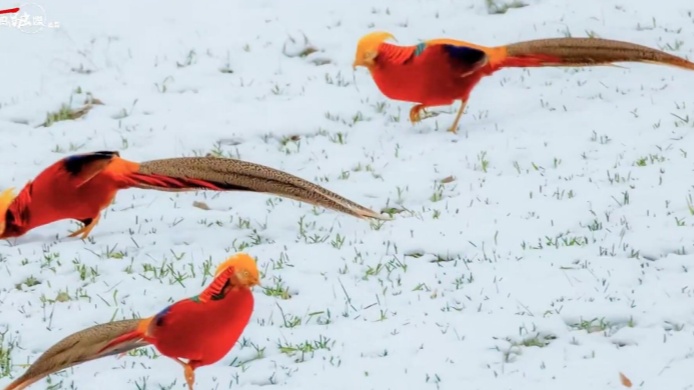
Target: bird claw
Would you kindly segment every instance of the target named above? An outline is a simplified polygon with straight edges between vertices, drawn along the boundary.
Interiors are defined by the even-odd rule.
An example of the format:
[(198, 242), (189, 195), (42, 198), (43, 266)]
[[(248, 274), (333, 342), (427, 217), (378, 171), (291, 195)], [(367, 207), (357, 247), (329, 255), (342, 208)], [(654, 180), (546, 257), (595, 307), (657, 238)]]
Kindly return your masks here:
[(438, 116), (439, 114), (435, 112), (428, 112), (424, 105), (415, 105), (410, 111), (409, 118), (413, 125), (425, 119)]
[[(421, 121), (422, 120), (436, 115), (432, 113), (427, 112), (427, 111), (424, 105), (414, 105), (410, 111), (409, 118), (413, 125), (414, 124)], [(422, 116), (422, 113), (424, 113), (424, 116)]]
[(72, 238), (77, 236), (80, 235), (80, 239), (84, 239), (88, 236), (89, 232), (89, 231), (86, 230), (86, 227), (84, 227), (68, 235), (68, 237)]
[(410, 121), (414, 124), (420, 121), (421, 121), (421, 116), (420, 111), (423, 110), (423, 107), (419, 105), (415, 105), (410, 111), (409, 116)]
[(86, 225), (76, 231), (71, 233), (68, 237), (72, 238), (73, 237), (80, 235), (81, 240), (82, 239), (86, 239), (90, 233), (99, 221), (100, 219), (100, 215), (96, 217), (88, 224)]
[[(437, 113), (428, 113), (426, 110), (424, 105), (419, 104), (412, 107), (409, 114), (410, 120), (413, 124), (427, 118), (437, 116)], [(452, 126), (447, 129), (447, 131), (457, 135), (458, 124), (467, 104), (467, 102), (463, 100), (452, 125)], [(423, 118), (421, 112), (424, 112), (425, 116)]]

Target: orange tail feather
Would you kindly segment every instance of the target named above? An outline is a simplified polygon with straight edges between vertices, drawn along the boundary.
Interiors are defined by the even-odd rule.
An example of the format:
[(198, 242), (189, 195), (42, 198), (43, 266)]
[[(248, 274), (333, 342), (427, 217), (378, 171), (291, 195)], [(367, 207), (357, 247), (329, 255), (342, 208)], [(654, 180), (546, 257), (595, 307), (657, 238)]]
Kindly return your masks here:
[(242, 186), (228, 184), (216, 183), (212, 181), (201, 179), (185, 177), (175, 177), (151, 173), (145, 174), (138, 172), (134, 172), (126, 175), (122, 180), (127, 187), (131, 187), (155, 189), (165, 191), (184, 191), (196, 189), (203, 189), (219, 191), (227, 190), (250, 191), (250, 189)]
[(128, 342), (132, 342), (142, 340), (144, 336), (142, 332), (138, 329), (124, 334), (119, 336), (115, 338), (109, 342), (102, 348), (97, 353), (101, 353), (105, 351), (114, 347), (114, 346)]
[(511, 67), (517, 68), (551, 66), (559, 66), (553, 64), (559, 64), (563, 60), (559, 57), (541, 54), (527, 54), (529, 55), (509, 56), (502, 59), (498, 64), (498, 68)]

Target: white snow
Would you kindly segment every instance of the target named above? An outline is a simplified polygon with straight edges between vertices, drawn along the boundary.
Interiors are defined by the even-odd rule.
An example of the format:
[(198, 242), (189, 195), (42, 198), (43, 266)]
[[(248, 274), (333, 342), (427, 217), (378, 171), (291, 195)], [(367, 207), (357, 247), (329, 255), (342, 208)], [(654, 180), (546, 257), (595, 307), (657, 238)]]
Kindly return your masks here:
[[(171, 302), (199, 293), (211, 278), (203, 270), (242, 249), (258, 259), (266, 286), (288, 288), (289, 299), (256, 290), (256, 310), (239, 343), (221, 362), (197, 370), (196, 389), (560, 389), (619, 389), (621, 371), (640, 389), (692, 389), (694, 354), (693, 241), (694, 73), (671, 67), (641, 64), (579, 69), (508, 69), (482, 81), (475, 90), (457, 136), (446, 132), (458, 107), (439, 107), (440, 115), (412, 126), (406, 119), (411, 104), (386, 100), (363, 69), (351, 70), (357, 38), (373, 29), (390, 30), (402, 45), (437, 37), (452, 37), (490, 46), (567, 34), (625, 40), (693, 57), (694, 5), (690, 0), (523, 0), (528, 6), (490, 15), (484, 0), (303, 0), (207, 1), (42, 1), (47, 20), (60, 22), (60, 27), (31, 34), (0, 26), (0, 188), (20, 187), (52, 162), (72, 153), (117, 149), (125, 159), (139, 161), (212, 152), (264, 164), (304, 177), (376, 210), (392, 207), (405, 210), (382, 225), (266, 195), (203, 192), (179, 194), (140, 190), (122, 191), (87, 241), (65, 237), (78, 224), (63, 220), (0, 244), (0, 387), (6, 385), (54, 342), (91, 324), (154, 314)], [(120, 359), (106, 358), (60, 372), (32, 386), (37, 389), (185, 389), (181, 367), (148, 348)], [(39, 126), (64, 104), (82, 108), (88, 93), (103, 102), (78, 120)], [(193, 201), (206, 202), (212, 210), (193, 208)], [(308, 46), (319, 51), (300, 57)]]

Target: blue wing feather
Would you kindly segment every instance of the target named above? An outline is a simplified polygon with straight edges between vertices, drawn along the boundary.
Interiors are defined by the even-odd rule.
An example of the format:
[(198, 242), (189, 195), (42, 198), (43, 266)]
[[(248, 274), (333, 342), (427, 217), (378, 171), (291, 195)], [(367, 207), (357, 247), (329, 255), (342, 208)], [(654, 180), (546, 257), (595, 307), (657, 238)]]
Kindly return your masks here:
[(110, 160), (114, 157), (119, 155), (119, 153), (115, 151), (98, 151), (90, 153), (72, 155), (67, 157), (63, 160), (63, 164), (66, 171), (75, 176), (79, 175), (83, 170), (86, 167), (92, 163), (103, 160)]
[(481, 50), (469, 47), (452, 45), (450, 44), (443, 44), (441, 46), (444, 52), (454, 61), (461, 65), (468, 66), (473, 66), (483, 61), (486, 57), (486, 53)]
[(161, 326), (164, 324), (164, 320), (166, 316), (170, 311), (173, 305), (169, 305), (158, 313), (154, 317), (153, 321), (156, 326)]
[(448, 57), (454, 67), (459, 68), (461, 72), (467, 72), (475, 69), (484, 63), (487, 55), (484, 51), (475, 48), (450, 44), (427, 44), (426, 42), (422, 42), (414, 46), (414, 51), (408, 61), (422, 55), (426, 49), (441, 52)]

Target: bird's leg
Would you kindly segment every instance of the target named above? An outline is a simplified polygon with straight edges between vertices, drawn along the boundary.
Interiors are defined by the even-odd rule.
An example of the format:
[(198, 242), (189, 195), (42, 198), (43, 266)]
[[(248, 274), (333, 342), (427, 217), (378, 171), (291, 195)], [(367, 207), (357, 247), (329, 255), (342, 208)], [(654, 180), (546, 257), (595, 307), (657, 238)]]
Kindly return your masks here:
[(191, 366), (190, 361), (187, 363), (177, 358), (172, 359), (174, 360), (180, 364), (184, 367), (184, 374), (189, 390), (194, 390), (193, 384), (194, 384), (195, 379), (194, 368)]
[(69, 237), (74, 237), (81, 234), (81, 239), (85, 239), (100, 220), (100, 214), (95, 217), (87, 219), (81, 221), (84, 225), (82, 228), (70, 234)]
[(462, 99), (460, 108), (456, 116), (452, 126), (446, 131), (448, 131), (457, 134), (457, 129), (459, 121), (466, 107), (467, 102), (463, 100)]
[(190, 390), (194, 390), (193, 384), (194, 386), (195, 377), (194, 370), (190, 365), (186, 364), (184, 369), (184, 373), (189, 389)]

